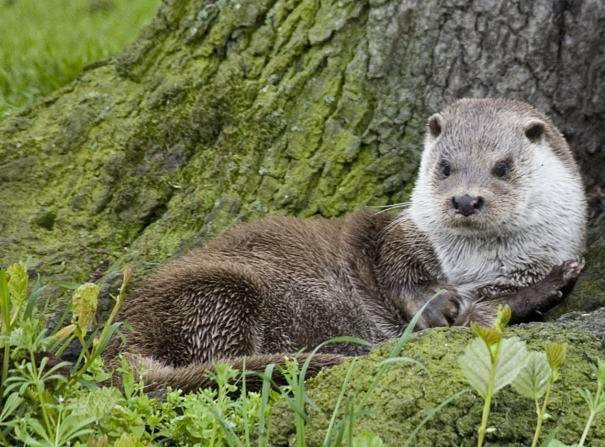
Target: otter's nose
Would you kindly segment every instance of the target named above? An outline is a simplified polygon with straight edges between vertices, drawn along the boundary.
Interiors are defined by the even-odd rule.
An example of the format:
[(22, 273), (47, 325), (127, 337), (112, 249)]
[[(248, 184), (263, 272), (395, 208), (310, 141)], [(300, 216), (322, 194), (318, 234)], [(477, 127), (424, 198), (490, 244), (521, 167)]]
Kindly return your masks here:
[(471, 196), (467, 194), (460, 196), (453, 196), (452, 201), (453, 206), (457, 213), (461, 214), (466, 217), (471, 215), (479, 211), (482, 207), (484, 202), (482, 197), (478, 196)]

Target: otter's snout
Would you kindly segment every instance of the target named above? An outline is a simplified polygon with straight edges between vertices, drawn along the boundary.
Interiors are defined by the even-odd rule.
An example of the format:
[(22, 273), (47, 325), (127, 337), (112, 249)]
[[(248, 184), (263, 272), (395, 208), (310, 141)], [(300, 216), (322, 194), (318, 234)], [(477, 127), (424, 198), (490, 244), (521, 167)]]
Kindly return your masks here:
[(484, 201), (481, 196), (472, 196), (468, 194), (465, 194), (460, 196), (454, 196), (452, 199), (452, 204), (457, 213), (461, 214), (466, 217), (476, 213), (482, 208)]

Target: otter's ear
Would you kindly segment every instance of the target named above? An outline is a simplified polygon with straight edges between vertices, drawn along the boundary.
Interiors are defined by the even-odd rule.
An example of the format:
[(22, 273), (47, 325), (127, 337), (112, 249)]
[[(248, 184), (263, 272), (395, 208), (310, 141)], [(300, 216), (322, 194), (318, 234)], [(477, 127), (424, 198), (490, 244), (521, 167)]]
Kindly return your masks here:
[(525, 127), (524, 132), (526, 136), (532, 143), (540, 142), (545, 131), (545, 122), (538, 120), (531, 120)]
[(442, 129), (442, 116), (438, 113), (433, 115), (429, 118), (427, 122), (427, 126), (429, 130), (430, 135), (434, 138), (438, 137), (441, 133)]

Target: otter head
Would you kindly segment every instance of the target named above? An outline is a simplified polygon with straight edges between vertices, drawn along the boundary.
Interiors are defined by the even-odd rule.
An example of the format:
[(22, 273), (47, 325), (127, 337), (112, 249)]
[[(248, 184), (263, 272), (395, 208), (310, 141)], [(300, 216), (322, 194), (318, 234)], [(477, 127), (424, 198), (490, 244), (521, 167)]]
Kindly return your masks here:
[(411, 216), (422, 231), (462, 235), (500, 234), (523, 231), (526, 227), (544, 224), (562, 213), (571, 215), (570, 224), (577, 223), (582, 226), (584, 215), (584, 198), (579, 172), (564, 138), (547, 117), (525, 103), (514, 101), (486, 99), (468, 99), (459, 101), (428, 119), (424, 150), (417, 182), (412, 197)]

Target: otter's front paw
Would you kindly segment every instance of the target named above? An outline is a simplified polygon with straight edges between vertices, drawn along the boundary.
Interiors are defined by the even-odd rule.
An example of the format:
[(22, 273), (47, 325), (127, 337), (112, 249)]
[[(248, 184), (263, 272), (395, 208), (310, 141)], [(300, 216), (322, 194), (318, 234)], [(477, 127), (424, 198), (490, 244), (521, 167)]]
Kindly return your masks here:
[(553, 267), (550, 273), (545, 278), (534, 285), (538, 290), (537, 296), (541, 297), (541, 302), (538, 308), (539, 312), (548, 310), (561, 302), (564, 298), (570, 294), (576, 282), (584, 267), (584, 260), (569, 260), (560, 265)]
[(451, 326), (456, 320), (461, 308), (460, 298), (454, 290), (448, 289), (435, 290), (436, 295), (428, 304), (424, 309), (414, 329), (418, 330), (435, 327)]

